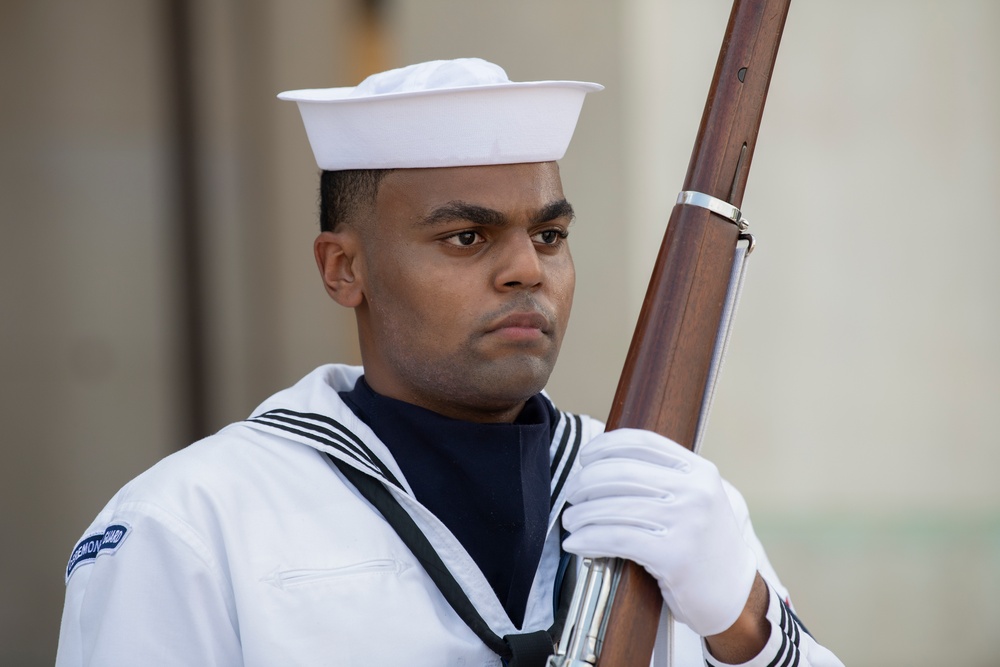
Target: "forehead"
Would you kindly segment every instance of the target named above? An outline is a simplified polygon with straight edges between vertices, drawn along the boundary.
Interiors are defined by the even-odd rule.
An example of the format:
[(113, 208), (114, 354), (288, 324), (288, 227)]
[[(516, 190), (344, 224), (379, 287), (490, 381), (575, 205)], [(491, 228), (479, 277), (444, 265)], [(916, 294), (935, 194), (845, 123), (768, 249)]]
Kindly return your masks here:
[(558, 165), (554, 162), (416, 169), (397, 169), (386, 175), (380, 186), (375, 209), (380, 213), (392, 213), (397, 216), (404, 208), (411, 216), (425, 214), (444, 204), (459, 201), (513, 214), (531, 212), (564, 198)]

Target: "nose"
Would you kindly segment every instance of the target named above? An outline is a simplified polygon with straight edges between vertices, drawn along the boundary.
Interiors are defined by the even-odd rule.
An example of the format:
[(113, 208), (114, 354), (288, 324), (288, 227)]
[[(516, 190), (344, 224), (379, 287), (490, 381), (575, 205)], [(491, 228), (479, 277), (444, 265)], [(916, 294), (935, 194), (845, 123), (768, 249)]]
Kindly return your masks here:
[(495, 285), (497, 289), (502, 291), (521, 288), (535, 289), (542, 284), (544, 276), (544, 268), (539, 254), (530, 236), (525, 231), (519, 231), (506, 240), (503, 252), (498, 254), (498, 265), (495, 276)]

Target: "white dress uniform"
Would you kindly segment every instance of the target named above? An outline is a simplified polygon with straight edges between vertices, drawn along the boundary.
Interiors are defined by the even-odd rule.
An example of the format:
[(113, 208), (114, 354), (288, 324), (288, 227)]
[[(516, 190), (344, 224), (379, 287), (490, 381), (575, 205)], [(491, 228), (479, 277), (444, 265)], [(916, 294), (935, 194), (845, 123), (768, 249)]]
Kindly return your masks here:
[[(549, 628), (553, 617), (553, 583), (560, 556), (558, 517), (563, 505), (562, 490), (580, 445), (602, 431), (601, 422), (561, 412), (552, 445), (554, 500), (543, 554), (529, 595), (523, 629), (514, 627), (483, 574), (451, 532), (410, 495), (410, 488), (388, 450), (343, 402), (337, 392), (351, 390), (363, 369), (330, 364), (316, 369), (293, 387), (268, 399), (250, 417), (161, 461), (121, 489), (97, 517), (73, 551), (66, 571), (67, 591), (57, 658), (58, 667), (81, 665), (360, 665), (501, 665), (501, 661), (461, 620), (396, 533), (329, 461), (326, 453), (385, 483), (425, 535), (487, 624), (500, 636)], [(743, 499), (734, 490), (730, 497), (772, 590), (770, 616), (775, 624), (769, 644), (752, 664), (791, 664), (823, 666), (841, 664), (800, 629), (779, 599), (786, 596), (754, 535)], [(654, 663), (682, 665), (720, 664), (703, 653), (702, 641), (683, 625), (663, 623), (661, 635), (673, 641), (658, 645)]]

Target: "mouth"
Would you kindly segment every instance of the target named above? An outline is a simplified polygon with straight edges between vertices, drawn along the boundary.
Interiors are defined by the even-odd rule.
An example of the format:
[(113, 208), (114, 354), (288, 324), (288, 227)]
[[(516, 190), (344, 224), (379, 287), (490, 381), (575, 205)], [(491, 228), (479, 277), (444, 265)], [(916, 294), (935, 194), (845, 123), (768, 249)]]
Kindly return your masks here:
[(488, 326), (486, 334), (494, 334), (511, 341), (533, 341), (548, 335), (551, 330), (551, 324), (548, 318), (536, 311), (528, 311), (524, 312), (513, 313)]

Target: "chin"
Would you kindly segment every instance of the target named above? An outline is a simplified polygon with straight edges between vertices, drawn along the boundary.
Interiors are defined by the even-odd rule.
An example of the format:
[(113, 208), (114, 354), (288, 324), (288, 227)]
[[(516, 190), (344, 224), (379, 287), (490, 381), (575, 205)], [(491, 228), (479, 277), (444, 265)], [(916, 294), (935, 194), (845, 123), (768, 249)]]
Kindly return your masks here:
[(450, 405), (461, 411), (496, 413), (506, 413), (541, 391), (546, 385), (554, 365), (554, 355), (520, 355), (489, 359), (479, 358), (473, 361), (474, 355), (453, 356), (446, 359), (439, 359), (432, 363), (413, 364), (414, 358), (407, 358), (408, 363), (396, 366), (396, 372), (412, 390), (412, 395), (425, 397), (426, 402), (412, 398), (403, 399), (432, 409), (442, 414), (451, 414)]
[(538, 393), (545, 387), (553, 369), (553, 364), (541, 359), (533, 358), (527, 360), (511, 361), (490, 369), (478, 378), (477, 389), (483, 396), (493, 396), (498, 404), (504, 403), (511, 404), (524, 401)]

